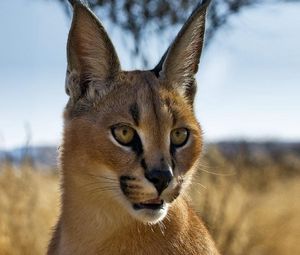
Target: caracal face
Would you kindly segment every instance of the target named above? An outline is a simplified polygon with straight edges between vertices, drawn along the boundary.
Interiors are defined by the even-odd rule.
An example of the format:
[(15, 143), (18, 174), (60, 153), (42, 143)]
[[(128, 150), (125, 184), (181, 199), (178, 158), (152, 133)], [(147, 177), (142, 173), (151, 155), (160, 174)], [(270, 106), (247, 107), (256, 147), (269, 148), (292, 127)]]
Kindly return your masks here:
[[(191, 108), (181, 96), (163, 89), (157, 77), (150, 72), (135, 72), (121, 73), (119, 81), (115, 83), (115, 88), (102, 98), (91, 102), (90, 107), (86, 101), (84, 111), (67, 122), (65, 136), (72, 138), (72, 144), (79, 144), (78, 148), (80, 152), (84, 165), (94, 167), (83, 167), (82, 174), (90, 176), (94, 184), (88, 187), (89, 179), (87, 181), (87, 188), (91, 188), (92, 196), (103, 196), (104, 191), (111, 199), (111, 203), (120, 203), (131, 215), (144, 222), (154, 223), (166, 216), (169, 206), (180, 194), (184, 185), (189, 179), (189, 171), (193, 169), (201, 150), (201, 134), (199, 126), (195, 119)], [(72, 110), (67, 110), (68, 115), (72, 116)], [(76, 146), (72, 145), (75, 151)]]
[(93, 201), (115, 205), (139, 221), (152, 224), (161, 221), (167, 214), (169, 208), (184, 191), (197, 165), (202, 146), (201, 130), (193, 111), (193, 103), (196, 87), (194, 76), (197, 70), (203, 38), (205, 15), (205, 8), (194, 12), (156, 68), (150, 71), (122, 71), (113, 46), (99, 21), (86, 6), (79, 4), (74, 6), (74, 15), (68, 43), (68, 67), (66, 83), (66, 90), (70, 98), (65, 110), (65, 118), (63, 162), (73, 171), (72, 175), (76, 177), (76, 188), (82, 192), (88, 192)]

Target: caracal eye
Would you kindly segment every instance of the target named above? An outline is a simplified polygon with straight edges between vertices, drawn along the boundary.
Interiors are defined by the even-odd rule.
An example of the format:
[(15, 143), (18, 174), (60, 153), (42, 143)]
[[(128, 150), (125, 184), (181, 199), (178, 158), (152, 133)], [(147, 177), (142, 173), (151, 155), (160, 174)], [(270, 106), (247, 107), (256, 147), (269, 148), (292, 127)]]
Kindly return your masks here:
[(184, 128), (179, 128), (172, 130), (170, 136), (172, 145), (176, 146), (177, 147), (183, 146), (187, 141), (188, 139), (189, 133), (188, 129)]
[(112, 133), (115, 139), (122, 145), (129, 145), (132, 141), (134, 137), (135, 133), (135, 130), (132, 128), (128, 126), (124, 125), (120, 125), (112, 128)]

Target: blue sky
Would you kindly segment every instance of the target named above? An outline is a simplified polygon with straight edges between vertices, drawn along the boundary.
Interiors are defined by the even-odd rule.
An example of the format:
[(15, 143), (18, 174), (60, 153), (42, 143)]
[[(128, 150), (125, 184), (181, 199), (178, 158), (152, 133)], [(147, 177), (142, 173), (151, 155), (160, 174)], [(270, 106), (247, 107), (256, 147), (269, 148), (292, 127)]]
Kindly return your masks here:
[[(203, 56), (197, 77), (199, 87), (195, 105), (197, 115), (203, 127), (206, 141), (214, 141), (227, 139), (276, 140), (300, 141), (300, 14), (300, 4), (285, 4), (267, 5), (245, 11), (231, 19), (228, 27), (220, 31)], [(30, 126), (32, 135), (31, 144), (35, 145), (48, 144), (58, 144), (61, 139), (62, 127), (62, 110), (67, 100), (64, 90), (64, 78), (66, 66), (65, 47), (70, 20), (66, 16), (62, 7), (54, 1), (30, 0), (0, 1), (0, 29), (1, 33), (0, 52), (0, 148), (9, 149), (23, 145), (26, 139), (25, 126)], [(130, 61), (131, 56), (122, 39), (127, 36), (104, 21), (116, 47), (124, 70), (139, 67), (138, 62)], [(154, 49), (149, 62), (154, 65), (167, 46), (165, 39), (161, 46)], [(154, 37), (156, 44), (160, 46), (160, 39)]]

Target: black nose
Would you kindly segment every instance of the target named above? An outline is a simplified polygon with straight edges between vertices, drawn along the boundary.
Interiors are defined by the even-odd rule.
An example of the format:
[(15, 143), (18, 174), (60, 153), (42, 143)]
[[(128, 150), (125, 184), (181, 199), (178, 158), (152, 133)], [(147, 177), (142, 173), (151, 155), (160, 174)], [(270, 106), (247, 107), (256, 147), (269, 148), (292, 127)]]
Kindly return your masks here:
[(161, 171), (163, 170), (157, 170), (155, 169), (145, 173), (145, 177), (152, 183), (153, 183), (159, 194), (161, 194), (164, 189), (167, 188), (167, 187), (171, 181), (173, 176), (171, 171), (167, 170)]

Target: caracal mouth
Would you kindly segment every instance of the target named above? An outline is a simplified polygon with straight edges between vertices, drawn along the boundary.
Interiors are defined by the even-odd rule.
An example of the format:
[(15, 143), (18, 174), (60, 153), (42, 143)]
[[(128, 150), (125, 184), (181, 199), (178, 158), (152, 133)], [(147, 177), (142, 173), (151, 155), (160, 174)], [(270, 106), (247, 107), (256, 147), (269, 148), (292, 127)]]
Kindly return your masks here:
[[(167, 193), (158, 194), (157, 190), (153, 184), (149, 184), (135, 177), (129, 176), (120, 176), (120, 188), (123, 195), (121, 201), (123, 205), (133, 218), (148, 224), (155, 224), (164, 219), (168, 212), (169, 207), (173, 199), (168, 199), (175, 196), (166, 189)], [(169, 188), (174, 189), (174, 185)]]
[(133, 208), (136, 210), (148, 209), (149, 210), (159, 210), (163, 209), (165, 204), (164, 200), (163, 200), (158, 197), (157, 198), (144, 201), (139, 203), (135, 203), (133, 204)]
[(146, 224), (155, 224), (163, 220), (166, 216), (168, 212), (169, 206), (169, 204), (165, 201), (160, 198), (154, 198), (156, 199), (152, 199), (144, 201), (138, 203), (130, 201), (131, 200), (126, 199), (126, 202), (124, 203), (123, 204), (131, 216), (137, 220), (142, 222)]

